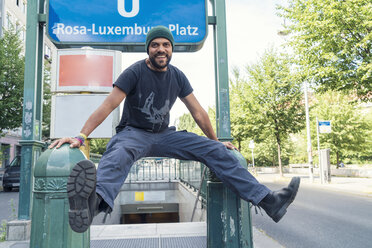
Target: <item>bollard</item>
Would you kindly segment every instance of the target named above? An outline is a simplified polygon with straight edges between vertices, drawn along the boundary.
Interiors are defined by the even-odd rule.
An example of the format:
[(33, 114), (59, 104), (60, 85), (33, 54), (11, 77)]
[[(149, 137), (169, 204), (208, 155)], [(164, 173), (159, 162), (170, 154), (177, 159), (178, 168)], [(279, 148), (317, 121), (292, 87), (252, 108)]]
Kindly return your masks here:
[(77, 148), (70, 148), (68, 144), (64, 144), (58, 149), (47, 149), (39, 158), (35, 165), (34, 174), (33, 203), (31, 217), (31, 230), (30, 247), (35, 248), (86, 248), (90, 247), (90, 229), (83, 233), (76, 233), (70, 228), (68, 220), (68, 213), (69, 205), (67, 195), (67, 190), (66, 186), (68, 177), (73, 166), (78, 162), (85, 159), (85, 155)]
[[(252, 229), (250, 207), (250, 203), (240, 199), (240, 197), (225, 186), (222, 182), (218, 182), (215, 175), (210, 175), (210, 179), (207, 184), (207, 248), (231, 248), (235, 247), (244, 248), (253, 248)], [(244, 168), (247, 168), (247, 163), (244, 157), (237, 150), (230, 150), (239, 161)]]

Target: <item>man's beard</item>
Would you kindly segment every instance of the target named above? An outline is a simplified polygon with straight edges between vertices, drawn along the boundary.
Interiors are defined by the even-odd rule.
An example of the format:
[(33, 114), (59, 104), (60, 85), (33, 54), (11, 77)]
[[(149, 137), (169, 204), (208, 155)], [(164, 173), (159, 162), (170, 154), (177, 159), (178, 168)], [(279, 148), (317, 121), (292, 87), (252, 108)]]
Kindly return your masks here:
[(156, 61), (156, 56), (163, 55), (165, 54), (161, 54), (159, 53), (157, 54), (149, 57), (152, 67), (153, 66), (158, 69), (163, 69), (167, 67), (171, 60), (172, 56), (165, 55), (167, 59), (166, 63), (163, 65), (158, 64)]

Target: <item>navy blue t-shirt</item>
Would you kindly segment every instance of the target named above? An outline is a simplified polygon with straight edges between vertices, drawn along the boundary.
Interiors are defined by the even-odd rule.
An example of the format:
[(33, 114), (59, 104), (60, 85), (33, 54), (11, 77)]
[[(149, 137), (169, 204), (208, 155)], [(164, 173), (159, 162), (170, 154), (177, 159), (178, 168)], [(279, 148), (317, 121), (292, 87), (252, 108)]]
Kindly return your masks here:
[(177, 98), (178, 97), (183, 98), (190, 94), (193, 90), (186, 76), (177, 68), (169, 64), (166, 72), (159, 72), (151, 70), (146, 64), (145, 60), (141, 60), (132, 65), (122, 72), (114, 84), (127, 94), (124, 105), (122, 117), (120, 122), (116, 129), (117, 134), (126, 126), (130, 126), (147, 130), (153, 132), (160, 132), (167, 128), (169, 124), (169, 112)]

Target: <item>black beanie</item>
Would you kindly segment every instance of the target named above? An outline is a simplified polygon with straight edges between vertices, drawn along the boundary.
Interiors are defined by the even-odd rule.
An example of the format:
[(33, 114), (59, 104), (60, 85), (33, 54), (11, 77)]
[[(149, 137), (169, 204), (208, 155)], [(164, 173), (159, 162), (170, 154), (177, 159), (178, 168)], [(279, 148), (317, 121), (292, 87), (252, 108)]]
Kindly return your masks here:
[(148, 48), (152, 40), (158, 38), (164, 38), (168, 39), (171, 43), (172, 47), (172, 50), (174, 50), (174, 39), (172, 34), (169, 29), (164, 26), (157, 26), (153, 28), (147, 33), (146, 39), (146, 43), (145, 46), (147, 54), (149, 53), (148, 50)]

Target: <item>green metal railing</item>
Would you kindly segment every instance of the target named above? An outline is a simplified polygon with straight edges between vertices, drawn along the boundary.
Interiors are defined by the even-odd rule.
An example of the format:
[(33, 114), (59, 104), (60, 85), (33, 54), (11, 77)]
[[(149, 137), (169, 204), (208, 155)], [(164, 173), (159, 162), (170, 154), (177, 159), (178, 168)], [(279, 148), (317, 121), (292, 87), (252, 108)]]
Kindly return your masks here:
[(202, 203), (205, 208), (206, 204), (206, 189), (207, 185), (206, 180), (207, 179), (206, 175), (201, 183), (202, 175), (205, 165), (199, 162), (193, 161), (179, 160), (171, 158), (145, 157), (139, 160), (134, 163), (129, 173), (125, 183), (144, 182), (159, 181), (169, 182), (174, 181), (180, 181), (188, 186), (196, 192), (201, 187), (200, 195), (202, 198)]
[(184, 183), (188, 186), (196, 191), (201, 187), (201, 195), (203, 199), (206, 199), (206, 176), (201, 184), (202, 175), (205, 165), (199, 162), (193, 161), (178, 160), (171, 158), (167, 158), (147, 157), (139, 160), (134, 163), (129, 173), (125, 183), (141, 182), (148, 181), (180, 181)]
[(166, 181), (170, 182), (170, 181), (179, 179), (179, 161), (175, 159), (169, 158), (163, 158), (147, 157), (139, 160), (134, 163), (130, 171), (126, 180), (126, 183), (138, 182), (149, 181)]
[(179, 180), (187, 185), (191, 188), (193, 188), (195, 192), (196, 191), (200, 188), (200, 195), (202, 198), (202, 203), (205, 208), (206, 205), (206, 201), (207, 183), (207, 177), (202, 175), (204, 171), (205, 165), (199, 162), (193, 161), (188, 161), (180, 160), (180, 175)]
[[(196, 192), (201, 188), (199, 194), (202, 198), (203, 207), (206, 207), (207, 176), (202, 176), (204, 170), (206, 166), (200, 162), (181, 160), (171, 158), (151, 157), (145, 157), (135, 162), (132, 167), (125, 182), (126, 183), (161, 181), (166, 182), (179, 181), (185, 184)], [(93, 162), (98, 164), (101, 157), (101, 155), (91, 153), (90, 158)]]
[(94, 163), (98, 164), (102, 156), (101, 154), (89, 153), (89, 159)]

